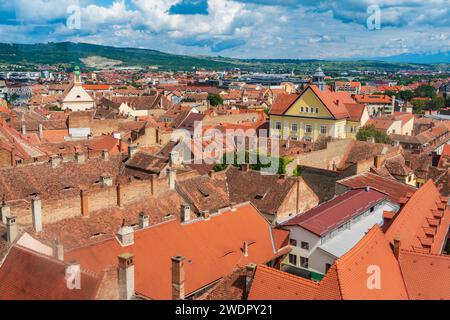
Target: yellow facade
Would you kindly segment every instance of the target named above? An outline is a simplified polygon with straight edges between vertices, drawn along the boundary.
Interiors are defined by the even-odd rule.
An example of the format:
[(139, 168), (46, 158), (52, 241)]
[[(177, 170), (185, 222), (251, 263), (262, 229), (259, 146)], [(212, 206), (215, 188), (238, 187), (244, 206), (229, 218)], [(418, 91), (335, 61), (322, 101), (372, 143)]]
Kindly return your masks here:
[(270, 115), (270, 120), (271, 136), (286, 139), (315, 142), (321, 136), (330, 136), (334, 138), (347, 138), (347, 119), (335, 119), (326, 107), (316, 95), (311, 90), (307, 90), (283, 115)]

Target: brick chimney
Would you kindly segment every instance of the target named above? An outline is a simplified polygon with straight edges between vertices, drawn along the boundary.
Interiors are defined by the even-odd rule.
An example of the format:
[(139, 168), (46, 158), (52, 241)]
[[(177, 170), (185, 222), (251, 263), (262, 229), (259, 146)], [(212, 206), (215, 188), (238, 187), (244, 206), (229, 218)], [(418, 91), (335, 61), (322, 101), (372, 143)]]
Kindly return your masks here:
[(121, 184), (119, 183), (116, 187), (117, 201), (117, 205), (118, 207), (122, 207), (124, 203), (124, 199), (123, 198), (124, 196)]
[(139, 215), (139, 228), (142, 229), (147, 228), (149, 225), (149, 216), (147, 215), (143, 212), (142, 211)]
[(241, 171), (246, 172), (248, 172), (250, 169), (250, 164), (242, 164), (241, 167)]
[(10, 163), (12, 167), (15, 167), (16, 165), (16, 149), (14, 146), (11, 151), (10, 157), (11, 155)]
[(175, 189), (176, 175), (176, 170), (171, 168), (169, 168), (168, 171), (169, 188), (170, 190), (174, 190)]
[(184, 288), (185, 276), (184, 263), (185, 257), (180, 256), (172, 257), (172, 300), (183, 300), (185, 297), (185, 286)]
[(40, 198), (39, 195), (36, 195), (31, 198), (32, 206), (32, 217), (33, 227), (35, 232), (41, 232), (42, 230), (42, 203)]
[(10, 206), (3, 201), (0, 207), (0, 211), (2, 222), (2, 223), (6, 225), (7, 223), (6, 217), (10, 216)]
[(118, 271), (118, 277), (119, 299), (122, 300), (131, 300), (135, 293), (135, 284), (134, 255), (131, 253), (125, 253), (118, 256), (118, 262), (119, 266)]
[(128, 246), (134, 244), (134, 231), (132, 227), (130, 226), (126, 226), (123, 224), (119, 229), (117, 235), (118, 239), (120, 242), (122, 246)]
[(248, 297), (251, 287), (252, 282), (256, 267), (256, 264), (252, 263), (246, 266), (245, 292), (245, 298)]
[(399, 257), (401, 245), (401, 240), (399, 236), (397, 236), (394, 238), (393, 245), (393, 250), (394, 256), (398, 259)]
[(84, 217), (88, 217), (89, 215), (89, 195), (88, 190), (80, 190), (81, 211), (81, 215)]
[(16, 239), (18, 234), (18, 230), (16, 222), (16, 218), (15, 216), (11, 216), (7, 215), (5, 219), (6, 219), (7, 233), (7, 242), (10, 244), (12, 244), (15, 240)]
[(181, 207), (181, 222), (184, 223), (190, 221), (191, 217), (191, 210), (189, 205), (187, 204), (182, 204)]
[(38, 126), (38, 135), (40, 139), (43, 139), (43, 126), (44, 125), (40, 124)]
[(57, 239), (56, 238), (53, 244), (53, 254), (54, 258), (58, 259), (60, 261), (64, 261), (64, 248), (62, 243)]

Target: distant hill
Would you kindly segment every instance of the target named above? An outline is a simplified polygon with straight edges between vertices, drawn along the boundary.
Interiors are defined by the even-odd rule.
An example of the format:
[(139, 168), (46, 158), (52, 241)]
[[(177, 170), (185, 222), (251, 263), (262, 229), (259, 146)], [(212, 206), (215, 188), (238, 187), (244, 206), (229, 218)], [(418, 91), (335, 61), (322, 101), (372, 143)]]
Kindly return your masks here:
[(375, 58), (372, 60), (379, 60), (391, 62), (402, 63), (408, 63), (431, 64), (450, 64), (450, 52), (442, 52), (438, 53), (407, 53), (399, 55), (387, 57), (379, 58)]
[(282, 72), (290, 72), (294, 69), (297, 73), (312, 71), (320, 65), (330, 72), (339, 72), (351, 70), (368, 70), (373, 69), (390, 71), (407, 68), (423, 68), (424, 65), (390, 61), (385, 58), (379, 58), (384, 61), (367, 60), (349, 61), (328, 61), (307, 59), (303, 60), (284, 59), (280, 60), (274, 59), (249, 59), (243, 60), (221, 57), (200, 57), (171, 54), (149, 49), (123, 48), (80, 43), (64, 42), (60, 43), (32, 44), (12, 44), (0, 43), (0, 63), (31, 65), (37, 64), (62, 65), (70, 69), (75, 65), (79, 65), (86, 69), (97, 69), (115, 67), (135, 66), (144, 67), (155, 66), (163, 70), (192, 70), (194, 67), (219, 70), (237, 68), (253, 71)]

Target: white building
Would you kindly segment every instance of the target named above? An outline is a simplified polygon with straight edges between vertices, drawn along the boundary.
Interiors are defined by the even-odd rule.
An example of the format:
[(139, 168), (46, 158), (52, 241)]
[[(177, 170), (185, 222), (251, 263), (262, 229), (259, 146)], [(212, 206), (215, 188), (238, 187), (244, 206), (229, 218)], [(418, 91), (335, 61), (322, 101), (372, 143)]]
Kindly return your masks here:
[(62, 109), (64, 110), (68, 109), (72, 111), (85, 111), (90, 109), (94, 109), (95, 105), (94, 99), (91, 97), (83, 87), (82, 84), (80, 71), (77, 65), (74, 72), (74, 81), (70, 85), (65, 91), (63, 95), (62, 105)]
[(282, 227), (290, 231), (290, 243), (292, 250), (284, 263), (289, 268), (305, 276), (309, 276), (313, 279), (320, 280), (336, 260), (347, 252), (363, 238), (367, 231), (377, 224), (382, 226), (384, 222), (383, 218), (384, 212), (397, 213), (400, 207), (389, 200), (387, 195), (373, 189), (366, 188), (351, 190), (339, 196), (283, 223)]

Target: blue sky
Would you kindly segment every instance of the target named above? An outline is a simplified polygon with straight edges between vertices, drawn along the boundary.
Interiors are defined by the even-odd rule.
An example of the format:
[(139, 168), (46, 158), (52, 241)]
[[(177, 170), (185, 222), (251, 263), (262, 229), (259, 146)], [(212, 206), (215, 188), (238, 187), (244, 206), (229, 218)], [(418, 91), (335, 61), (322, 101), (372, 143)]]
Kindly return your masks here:
[[(450, 51), (450, 0), (329, 0), (115, 0), (1, 0), (0, 5), (0, 42), (36, 43), (54, 41), (74, 41), (108, 45), (147, 48), (180, 54), (225, 56), (244, 58), (324, 58), (378, 57), (408, 53)], [(367, 9), (374, 4), (379, 7), (380, 27), (370, 30), (367, 26), (367, 21), (374, 21)]]

